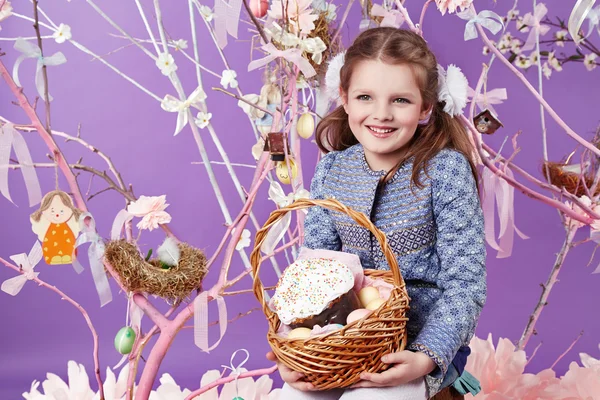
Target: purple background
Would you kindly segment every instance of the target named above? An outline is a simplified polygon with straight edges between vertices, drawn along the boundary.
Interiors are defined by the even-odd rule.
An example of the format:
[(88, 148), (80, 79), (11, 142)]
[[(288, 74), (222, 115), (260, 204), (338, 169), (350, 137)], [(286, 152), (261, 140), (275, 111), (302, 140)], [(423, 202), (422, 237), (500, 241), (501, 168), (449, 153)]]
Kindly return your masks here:
[[(174, 138), (175, 115), (161, 110), (160, 104), (99, 63), (67, 43), (60, 45), (49, 39), (44, 42), (46, 55), (61, 50), (69, 60), (65, 65), (49, 68), (53, 129), (75, 134), (79, 122), (83, 138), (110, 156), (127, 184), (132, 182), (136, 195), (167, 195), (173, 231), (182, 239), (212, 254), (226, 228), (203, 166), (192, 162), (201, 161), (189, 128)], [(47, 371), (65, 377), (68, 359), (85, 364), (94, 388), (91, 335), (80, 313), (49, 290), (27, 283), (21, 293), (14, 298), (0, 292), (0, 317), (2, 321), (0, 348), (0, 399), (18, 399), (34, 379), (43, 380)], [(490, 248), (488, 259), (489, 295), (477, 331), (478, 337), (505, 337), (517, 341), (540, 294), (539, 284), (545, 281), (564, 239), (564, 231), (556, 210), (516, 193), (515, 212), (518, 227), (532, 239), (516, 239), (512, 258), (498, 259)], [(533, 373), (550, 366), (583, 329), (584, 335), (569, 354), (555, 366), (561, 376), (578, 352), (588, 352), (597, 358), (600, 327), (595, 305), (599, 302), (599, 275), (590, 275), (598, 260), (586, 268), (594, 246), (588, 243), (571, 251), (537, 327), (538, 335), (529, 342), (529, 355), (540, 342), (544, 343), (528, 368)], [(251, 352), (248, 369), (270, 366), (264, 355), (267, 350), (265, 317), (259, 311), (231, 324), (221, 345), (208, 356), (194, 346), (190, 328), (180, 332), (158, 373), (170, 372), (180, 386), (197, 389), (202, 373), (228, 363), (231, 353), (242, 346)], [(495, 61), (487, 88), (507, 87), (510, 99), (497, 108), (506, 127), (485, 140), (497, 150), (505, 137), (520, 129), (518, 164), (539, 177), (542, 150), (539, 104), (507, 68)], [(42, 264), (37, 267), (41, 279), (60, 288), (87, 309), (100, 335), (100, 357), (102, 373), (121, 358), (112, 346), (114, 335), (125, 323), (126, 298), (113, 287), (114, 301), (100, 309), (89, 269), (77, 276), (70, 266), (50, 267)], [(567, 124), (588, 140), (598, 124), (599, 85), (598, 70), (588, 73), (581, 63), (571, 63), (545, 83), (545, 97)], [(488, 56), (481, 55), (481, 40), (462, 41), (464, 22), (453, 16), (443, 17), (431, 6), (425, 19), (425, 35), (443, 66), (453, 62), (462, 68), (473, 87)], [(209, 90), (220, 86), (217, 79), (205, 73), (203, 77), (213, 124), (233, 162), (253, 163), (250, 148), (255, 142), (248, 121), (234, 99)], [(101, 55), (128, 43), (107, 34), (116, 32), (83, 1), (53, 1), (40, 4), (55, 22), (71, 25), (74, 39)], [(6, 259), (13, 254), (29, 251), (35, 239), (29, 225), (29, 209), (21, 174), (13, 171), (8, 182), (17, 207), (0, 197), (0, 256)], [(106, 58), (162, 98), (166, 93), (175, 93), (168, 81), (140, 50), (131, 46)], [(240, 41), (231, 40), (225, 52), (245, 94), (259, 92), (261, 72), (245, 73), (250, 54), (248, 24), (240, 23)], [(99, 2), (104, 11), (135, 37), (147, 37), (134, 2), (112, 1)], [(108, 237), (113, 218), (125, 204), (120, 196), (109, 191), (88, 203), (101, 235)], [(191, 49), (186, 2), (163, 2), (165, 25), (170, 37), (187, 39)], [(550, 158), (558, 161), (577, 146), (552, 119), (547, 119)], [(202, 64), (219, 73), (224, 68), (202, 23), (198, 21)], [(3, 82), (0, 86), (0, 114), (16, 123), (29, 123), (25, 114), (13, 103), (13, 95)], [(242, 206), (224, 166), (213, 166), (232, 214), (236, 216)], [(79, 145), (58, 140), (68, 160), (73, 162), (83, 155), (83, 163), (105, 170), (103, 161)], [(2, 23), (1, 37), (33, 36), (31, 23), (12, 17)], [(226, 298), (230, 317), (259, 305), (251, 293)], [(196, 87), (194, 67), (180, 55), (174, 54), (187, 95)], [(36, 162), (47, 162), (47, 148), (36, 133), (24, 134)], [(34, 63), (30, 58), (23, 63), (20, 74), (28, 98), (36, 97), (33, 85)], [(346, 43), (355, 38), (361, 13), (356, 2), (342, 34)], [(267, 199), (265, 185), (254, 210), (261, 225), (274, 207)], [(550, 15), (566, 18), (574, 2), (549, 1)], [(304, 141), (305, 177), (312, 176), (316, 147)], [(0, 42), (3, 63), (11, 70), (16, 55), (11, 42)], [(44, 193), (54, 188), (53, 169), (38, 170)], [(503, 15), (509, 7), (486, 0), (474, 3), (480, 9), (491, 9)], [(156, 247), (162, 237), (161, 231), (142, 235), (141, 245)], [(253, 169), (237, 168), (242, 184), (249, 189)], [(219, 157), (206, 130), (200, 131), (213, 161)], [(19, 14), (32, 15), (30, 2), (20, 1), (13, 5)], [(407, 2), (413, 19), (420, 14), (420, 1)], [(0, 268), (0, 281), (16, 275), (11, 269)], [(81, 174), (79, 181), (82, 192), (88, 189), (89, 175)], [(244, 267), (237, 256), (232, 267), (232, 274), (240, 273)], [(246, 277), (234, 290), (251, 288), (251, 280)], [(532, 69), (525, 74), (536, 87), (537, 72)], [(100, 179), (94, 179), (91, 193), (103, 188)], [(148, 16), (152, 19), (152, 2), (143, 2)], [(215, 270), (205, 280), (207, 286), (216, 280)], [(587, 227), (579, 232), (578, 239), (583, 239), (588, 233)], [(522, 15), (531, 9), (529, 3), (520, 10)], [(146, 317), (143, 323), (146, 330), (151, 325)], [(66, 182), (61, 179), (61, 188), (68, 191)], [(215, 340), (216, 330), (211, 332), (211, 343)], [(43, 121), (43, 107), (37, 107)], [(510, 152), (510, 141), (503, 153)]]

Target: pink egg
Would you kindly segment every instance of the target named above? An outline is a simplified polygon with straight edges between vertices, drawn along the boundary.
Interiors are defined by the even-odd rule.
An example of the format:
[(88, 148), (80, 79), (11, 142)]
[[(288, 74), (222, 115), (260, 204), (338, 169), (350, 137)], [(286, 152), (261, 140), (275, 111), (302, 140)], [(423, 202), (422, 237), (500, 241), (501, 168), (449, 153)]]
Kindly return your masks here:
[(372, 312), (373, 311), (362, 308), (363, 309), (357, 309), (353, 311), (348, 315), (347, 320), (347, 324), (349, 324), (362, 318), (372, 313)]
[(254, 16), (258, 18), (261, 18), (265, 16), (267, 12), (269, 5), (268, 0), (250, 0), (249, 5), (251, 11)]

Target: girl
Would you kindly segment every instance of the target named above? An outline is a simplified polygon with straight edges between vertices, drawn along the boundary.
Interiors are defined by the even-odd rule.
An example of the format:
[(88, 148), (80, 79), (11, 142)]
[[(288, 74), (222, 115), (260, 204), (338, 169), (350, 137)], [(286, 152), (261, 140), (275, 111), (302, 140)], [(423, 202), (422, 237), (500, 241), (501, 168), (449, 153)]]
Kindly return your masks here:
[[(280, 364), (279, 371), (286, 384), (281, 395), (285, 399), (423, 399), (434, 396), (441, 388), (449, 386), (462, 374), (469, 350), (468, 346), (486, 297), (486, 281), (483, 215), (478, 196), (478, 175), (471, 157), (473, 148), (462, 124), (443, 110), (447, 104), (438, 100), (438, 68), (436, 59), (421, 37), (409, 31), (383, 27), (364, 31), (347, 51), (340, 73), (340, 94), (342, 105), (321, 121), (317, 128), (317, 145), (326, 154), (318, 165), (311, 186), (313, 199), (333, 198), (369, 216), (375, 225), (385, 233), (398, 260), (411, 300), (407, 326), (408, 344), (406, 350), (384, 356), (383, 361), (394, 365), (384, 373), (361, 373), (361, 381), (350, 389), (318, 392), (297, 373)], [(334, 250), (358, 254), (364, 268), (389, 269), (378, 243), (366, 228), (357, 225), (350, 217), (318, 207), (309, 210), (305, 223), (305, 247)]]

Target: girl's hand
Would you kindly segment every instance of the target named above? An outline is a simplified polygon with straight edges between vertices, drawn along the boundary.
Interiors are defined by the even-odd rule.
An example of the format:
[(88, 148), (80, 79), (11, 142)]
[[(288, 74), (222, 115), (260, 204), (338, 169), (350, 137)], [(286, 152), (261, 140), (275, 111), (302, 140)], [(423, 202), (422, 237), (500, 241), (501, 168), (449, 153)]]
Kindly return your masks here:
[(395, 364), (389, 369), (381, 373), (371, 373), (363, 372), (360, 376), (361, 380), (350, 388), (371, 387), (387, 387), (398, 386), (409, 382), (426, 375), (435, 369), (436, 365), (430, 357), (423, 353), (404, 350), (404, 351), (388, 354), (382, 357), (382, 361), (387, 364)]
[(302, 381), (300, 380), (305, 377), (302, 373), (298, 372), (292, 370), (288, 367), (279, 362), (273, 352), (269, 352), (266, 354), (266, 358), (271, 361), (276, 361), (280, 375), (283, 380), (292, 387), (298, 390), (303, 391), (311, 391), (315, 390), (314, 386), (311, 383)]

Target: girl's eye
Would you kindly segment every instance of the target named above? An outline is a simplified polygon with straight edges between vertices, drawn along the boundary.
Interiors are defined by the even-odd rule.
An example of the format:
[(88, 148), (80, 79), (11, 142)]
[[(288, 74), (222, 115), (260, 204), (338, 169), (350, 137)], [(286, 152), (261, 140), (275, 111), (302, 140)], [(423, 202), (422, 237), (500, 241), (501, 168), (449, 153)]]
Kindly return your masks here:
[(64, 210), (61, 210), (60, 213), (63, 214), (64, 214)]
[(410, 104), (410, 101), (408, 99), (404, 98), (397, 98), (399, 99), (395, 99), (394, 102), (399, 103), (403, 103)]
[(370, 96), (368, 95), (360, 95), (356, 98), (359, 100), (369, 100), (370, 98)]

